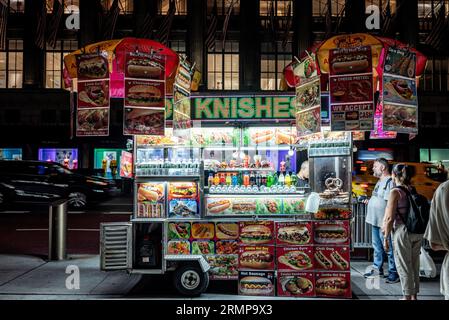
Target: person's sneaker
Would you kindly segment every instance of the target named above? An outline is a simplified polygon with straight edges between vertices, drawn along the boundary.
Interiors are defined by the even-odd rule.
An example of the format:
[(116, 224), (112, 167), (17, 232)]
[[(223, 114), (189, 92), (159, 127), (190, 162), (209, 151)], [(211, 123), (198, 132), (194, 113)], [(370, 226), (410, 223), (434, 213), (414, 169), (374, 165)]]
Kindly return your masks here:
[(397, 283), (400, 282), (400, 279), (398, 275), (389, 275), (386, 280), (386, 283), (391, 284)]
[(376, 269), (372, 269), (370, 272), (363, 274), (364, 278), (368, 278), (380, 276), (383, 276), (383, 272), (380, 272), (380, 271)]

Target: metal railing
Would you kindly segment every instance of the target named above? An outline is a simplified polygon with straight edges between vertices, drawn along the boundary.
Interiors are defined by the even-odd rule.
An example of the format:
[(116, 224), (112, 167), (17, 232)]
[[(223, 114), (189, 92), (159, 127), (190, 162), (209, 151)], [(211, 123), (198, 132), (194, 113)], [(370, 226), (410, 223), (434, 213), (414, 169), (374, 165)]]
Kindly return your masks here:
[(372, 246), (371, 241), (372, 243), (372, 230), (371, 225), (366, 223), (367, 205), (361, 202), (355, 202), (352, 209), (353, 215), (353, 222), (351, 226), (352, 243), (354, 248), (371, 248)]
[(49, 244), (48, 259), (49, 261), (56, 260), (65, 260), (67, 257), (66, 250), (67, 228), (67, 199), (62, 199), (54, 202), (49, 205)]

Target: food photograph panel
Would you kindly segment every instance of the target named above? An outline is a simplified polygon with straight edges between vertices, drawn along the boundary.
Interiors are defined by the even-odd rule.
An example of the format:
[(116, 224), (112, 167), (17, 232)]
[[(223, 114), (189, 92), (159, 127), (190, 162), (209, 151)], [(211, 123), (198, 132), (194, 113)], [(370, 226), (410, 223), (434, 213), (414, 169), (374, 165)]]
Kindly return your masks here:
[(312, 231), (312, 221), (305, 221), (303, 222), (276, 222), (275, 226), (276, 228), (276, 246), (295, 245), (308, 245), (313, 244)]
[(254, 296), (275, 296), (275, 273), (273, 272), (239, 271), (239, 275), (238, 288), (239, 295)]
[(339, 298), (351, 298), (352, 296), (350, 274), (349, 272), (344, 273), (342, 272), (315, 272), (315, 286), (316, 296), (320, 297)]
[(238, 270), (238, 254), (231, 254), (221, 255), (215, 254), (217, 255), (210, 255), (205, 257), (210, 266), (209, 274), (211, 280), (237, 280), (239, 275)]
[(274, 244), (274, 221), (240, 221), (239, 226), (240, 239), (240, 244), (247, 245), (260, 245), (262, 244), (267, 245)]
[(276, 250), (276, 254), (277, 270), (287, 270), (296, 271), (313, 270), (314, 266), (313, 246), (277, 246)]
[(349, 246), (315, 246), (314, 250), (315, 270), (325, 270), (346, 271), (350, 271), (350, 250)]
[(313, 224), (314, 237), (314, 241), (315, 245), (348, 245), (350, 241), (350, 234), (349, 221), (315, 221)]
[(275, 270), (275, 246), (250, 246), (244, 245), (239, 247), (239, 270)]
[(314, 273), (310, 272), (299, 272), (284, 271), (278, 272), (277, 283), (277, 296), (290, 297), (315, 297), (315, 280)]

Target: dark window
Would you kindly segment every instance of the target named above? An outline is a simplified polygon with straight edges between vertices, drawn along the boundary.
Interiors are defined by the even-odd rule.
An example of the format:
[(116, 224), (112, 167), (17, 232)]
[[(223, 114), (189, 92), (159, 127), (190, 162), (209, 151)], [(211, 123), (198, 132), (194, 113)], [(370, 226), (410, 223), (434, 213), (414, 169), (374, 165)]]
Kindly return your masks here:
[(20, 110), (10, 109), (5, 111), (5, 122), (8, 123), (16, 123), (20, 122), (21, 117), (21, 113)]
[(422, 125), (426, 126), (427, 125), (435, 125), (436, 123), (436, 113), (434, 112), (422, 112)]
[(449, 125), (449, 112), (440, 112), (440, 123), (441, 125), (445, 125), (445, 126)]
[(46, 123), (56, 123), (56, 110), (42, 110), (41, 113), (41, 122)]
[(70, 122), (70, 111), (68, 110), (61, 110), (60, 113), (60, 121), (61, 123), (65, 123), (65, 124)]

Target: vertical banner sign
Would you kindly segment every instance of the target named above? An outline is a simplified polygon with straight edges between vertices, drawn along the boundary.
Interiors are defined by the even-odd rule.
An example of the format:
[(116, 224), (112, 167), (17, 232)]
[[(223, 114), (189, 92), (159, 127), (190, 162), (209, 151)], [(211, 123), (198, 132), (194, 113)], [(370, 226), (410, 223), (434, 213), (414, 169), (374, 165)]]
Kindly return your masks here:
[(383, 130), (395, 131), (402, 133), (416, 134), (418, 131), (418, 109), (417, 90), (415, 77), (416, 61), (416, 54), (406, 50), (394, 48), (389, 48), (385, 61), (383, 79), (383, 91), (382, 95), (383, 101)]
[(374, 119), (374, 130), (370, 132), (370, 139), (395, 139), (397, 136), (397, 132), (393, 131), (383, 131), (383, 129), (382, 104), (383, 103), (379, 102), (376, 108)]
[(331, 131), (368, 131), (373, 130), (374, 126), (373, 78), (372, 71), (372, 63), (371, 48), (367, 46), (361, 47), (329, 50), (330, 86), (331, 124)]
[(160, 55), (134, 52), (127, 52), (126, 55), (124, 86), (125, 90), (124, 107), (124, 124), (123, 135), (164, 135), (165, 127), (165, 90), (166, 86), (165, 71), (165, 57)]
[(295, 112), (297, 135), (299, 137), (303, 137), (321, 131), (321, 88), (320, 77), (318, 74), (315, 55), (313, 54), (307, 57), (302, 61), (296, 64), (293, 70), (295, 78), (296, 104)]
[(174, 84), (173, 95), (173, 135), (181, 138), (190, 139), (190, 128), (192, 127), (191, 118), (191, 105), (190, 96), (192, 80), (192, 65), (186, 59), (182, 59), (179, 64), (177, 73)]
[(109, 77), (108, 62), (106, 58), (99, 54), (90, 54), (88, 55), (79, 55), (76, 57), (77, 65), (77, 88), (78, 93), (77, 97), (76, 118), (76, 136), (109, 136), (110, 109), (110, 97), (109, 92), (110, 86)]

